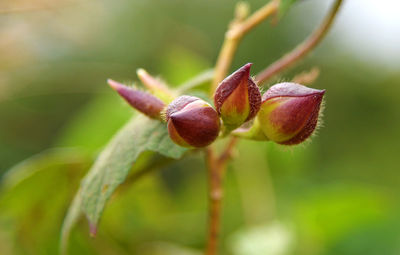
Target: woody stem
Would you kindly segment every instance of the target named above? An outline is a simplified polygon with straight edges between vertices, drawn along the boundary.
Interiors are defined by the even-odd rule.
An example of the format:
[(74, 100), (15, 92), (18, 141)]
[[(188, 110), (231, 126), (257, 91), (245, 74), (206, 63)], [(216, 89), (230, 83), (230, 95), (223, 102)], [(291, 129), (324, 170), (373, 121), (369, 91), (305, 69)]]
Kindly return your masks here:
[[(271, 0), (271, 1), (247, 18), (248, 12), (247, 6), (242, 4), (237, 5), (235, 18), (232, 22), (229, 29), (226, 33), (224, 42), (217, 60), (213, 79), (210, 91), (210, 94), (213, 95), (219, 83), (226, 77), (239, 44), (243, 37), (247, 33), (264, 20), (278, 11), (280, 0)], [(237, 138), (231, 138), (222, 154), (216, 157), (213, 147), (206, 148), (206, 161), (208, 170), (209, 182), (209, 225), (207, 246), (205, 255), (214, 255), (218, 254), (218, 248), (220, 229), (221, 207), (221, 203), (223, 195), (223, 188), (222, 186), (227, 164), (231, 156), (233, 150), (238, 140)]]
[(223, 180), (225, 175), (227, 164), (231, 158), (232, 152), (238, 140), (237, 138), (232, 138), (227, 145), (223, 152), (219, 156), (215, 155), (214, 151), (211, 147), (207, 148), (206, 153), (206, 161), (208, 170), (209, 190), (209, 219), (208, 240), (205, 255), (214, 255), (218, 254), (219, 237), (221, 225), (220, 223), (221, 219), (221, 210), (223, 194)]
[(275, 62), (259, 73), (256, 77), (257, 84), (261, 85), (282, 71), (291, 66), (305, 56), (318, 45), (325, 36), (331, 27), (336, 16), (343, 1), (344, 0), (336, 0), (333, 5), (330, 11), (320, 25), (304, 42), (299, 45), (293, 50)]

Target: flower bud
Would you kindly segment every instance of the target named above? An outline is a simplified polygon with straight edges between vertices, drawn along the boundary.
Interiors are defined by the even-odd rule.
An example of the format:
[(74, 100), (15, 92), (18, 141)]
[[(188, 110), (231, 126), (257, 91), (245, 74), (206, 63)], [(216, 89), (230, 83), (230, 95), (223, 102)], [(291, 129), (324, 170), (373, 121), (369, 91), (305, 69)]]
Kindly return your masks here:
[(257, 117), (261, 130), (268, 139), (280, 144), (290, 145), (299, 144), (308, 138), (316, 128), (321, 104), (325, 90), (319, 90), (310, 88), (294, 83), (281, 83), (273, 86), (263, 95), (261, 107)]
[(217, 138), (220, 128), (220, 120), (216, 111), (206, 102), (196, 97), (190, 96), (181, 96), (173, 101), (168, 107), (166, 111), (166, 118), (168, 125), (169, 134), (172, 140), (177, 144), (184, 147), (203, 147), (209, 145)]
[(252, 64), (248, 63), (223, 80), (219, 85), (216, 90), (214, 97), (215, 106), (218, 113), (221, 117), (225, 125), (230, 129), (235, 129), (247, 121), (255, 117), (260, 107), (261, 101), (261, 95), (259, 89), (250, 76), (250, 68)]
[(133, 107), (144, 114), (152, 118), (159, 119), (161, 118), (161, 113), (165, 106), (163, 102), (157, 98), (147, 93), (124, 85), (110, 79), (109, 78), (108, 83), (113, 89), (119, 93), (119, 95)]

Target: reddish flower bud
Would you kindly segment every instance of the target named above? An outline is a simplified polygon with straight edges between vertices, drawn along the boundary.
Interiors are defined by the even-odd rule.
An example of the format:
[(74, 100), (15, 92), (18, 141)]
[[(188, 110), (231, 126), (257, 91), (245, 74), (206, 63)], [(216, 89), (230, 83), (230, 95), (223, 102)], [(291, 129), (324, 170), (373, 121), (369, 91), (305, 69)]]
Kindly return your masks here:
[(152, 118), (161, 119), (161, 113), (165, 106), (163, 102), (157, 98), (147, 93), (124, 85), (110, 79), (109, 78), (108, 83), (113, 89), (119, 93), (119, 95), (133, 107), (139, 111)]
[(272, 86), (263, 96), (262, 105), (257, 117), (261, 130), (268, 139), (280, 144), (290, 145), (299, 144), (308, 138), (316, 128), (321, 104), (325, 90), (318, 90), (310, 88), (294, 83), (282, 83)]
[(218, 136), (220, 128), (220, 120), (216, 111), (206, 102), (196, 97), (188, 96), (181, 96), (173, 101), (168, 107), (166, 111), (166, 119), (168, 123), (168, 128), (169, 134), (172, 140), (179, 145), (186, 147), (203, 147), (212, 143)]
[(255, 117), (260, 108), (261, 102), (261, 95), (259, 89), (250, 76), (250, 68), (252, 64), (248, 63), (223, 80), (219, 85), (216, 90), (214, 97), (215, 106), (224, 123), (224, 125), (231, 129), (237, 128), (245, 122)]

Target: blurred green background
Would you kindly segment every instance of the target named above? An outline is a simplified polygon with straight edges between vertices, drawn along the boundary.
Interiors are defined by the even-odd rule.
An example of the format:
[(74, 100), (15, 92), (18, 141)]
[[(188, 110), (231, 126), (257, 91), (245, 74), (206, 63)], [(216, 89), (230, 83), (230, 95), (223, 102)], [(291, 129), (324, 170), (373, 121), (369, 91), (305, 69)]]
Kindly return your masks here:
[[(57, 254), (62, 221), (81, 180), (98, 153), (112, 136), (134, 113), (106, 84), (107, 77), (122, 81), (135, 81), (135, 69), (141, 67), (175, 85), (179, 85), (198, 73), (213, 66), (236, 2), (227, 0), (58, 0), (2, 0), (0, 5), (0, 175), (3, 179), (0, 195), (0, 254)], [(383, 1), (378, 9), (372, 1), (351, 1), (346, 3), (336, 25), (321, 46), (302, 62), (277, 80), (289, 80), (297, 73), (318, 66), (322, 73), (313, 87), (327, 89), (323, 126), (310, 144), (293, 148), (284, 147), (269, 143), (242, 141), (227, 174), (221, 253), (233, 255), (346, 255), (400, 255), (400, 162), (399, 158), (400, 122), (399, 114), (400, 86), (399, 36), (400, 20), (391, 15), (399, 4), (394, 0)], [(183, 255), (200, 254), (205, 243), (207, 209), (206, 176), (201, 153), (190, 154), (180, 161), (168, 161), (160, 167), (153, 164), (160, 156), (147, 152), (132, 169), (159, 168), (133, 185), (122, 185), (108, 203), (96, 238), (89, 238), (87, 222), (83, 218), (72, 232), (69, 254), (96, 254)], [(294, 6), (277, 25), (266, 21), (243, 40), (231, 71), (248, 62), (252, 62), (254, 75), (304, 39), (320, 21), (331, 1), (308, 0)], [(250, 0), (252, 11), (261, 6), (267, 1)]]

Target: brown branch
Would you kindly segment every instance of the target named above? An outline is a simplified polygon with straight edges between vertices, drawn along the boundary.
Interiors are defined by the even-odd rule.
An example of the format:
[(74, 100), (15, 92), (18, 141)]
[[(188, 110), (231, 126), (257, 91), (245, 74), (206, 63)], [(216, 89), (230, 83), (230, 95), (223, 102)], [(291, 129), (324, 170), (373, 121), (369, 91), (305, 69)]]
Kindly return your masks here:
[(223, 196), (223, 180), (225, 175), (226, 169), (227, 164), (232, 155), (233, 150), (238, 140), (237, 138), (232, 138), (228, 143), (223, 152), (217, 157), (215, 154), (214, 150), (210, 147), (206, 149), (206, 162), (208, 170), (209, 186), (209, 223), (207, 248), (205, 254), (208, 255), (215, 255), (218, 253), (219, 235), (221, 226), (220, 222), (221, 216), (221, 204)]
[(228, 37), (232, 37), (234, 38), (238, 37), (242, 37), (250, 31), (255, 27), (264, 21), (264, 20), (277, 12), (279, 8), (280, 0), (272, 0), (257, 11), (244, 21), (238, 24), (239, 25), (235, 27), (234, 26), (232, 30), (228, 31)]
[[(215, 154), (212, 147), (207, 148), (206, 155), (206, 160), (209, 177), (209, 198), (210, 202), (209, 209), (209, 231), (206, 255), (216, 255), (218, 250), (219, 235), (220, 231), (221, 203), (223, 195), (223, 190), (222, 185), (227, 163), (232, 155), (232, 151), (237, 142), (237, 138), (231, 138), (223, 153), (218, 158)], [(247, 19), (243, 18), (247, 15), (242, 12), (237, 12), (236, 18), (227, 33), (216, 65), (214, 77), (210, 93), (213, 93), (221, 80), (225, 78), (230, 67), (237, 48), (240, 41), (245, 34), (269, 16), (275, 13), (279, 7), (279, 0), (273, 0), (266, 5)], [(331, 26), (336, 15), (343, 0), (336, 0), (329, 14), (324, 20), (319, 28), (313, 32), (311, 36), (291, 52), (267, 68), (256, 77), (259, 84), (263, 83), (275, 75), (300, 59), (315, 47), (323, 38)]]
[(252, 29), (263, 21), (270, 16), (274, 14), (278, 11), (279, 5), (280, 0), (272, 0), (248, 18), (244, 19), (247, 15), (248, 10), (242, 5), (238, 5), (236, 9), (236, 17), (232, 22), (228, 31), (226, 32), (224, 41), (219, 55), (216, 64), (214, 77), (210, 92), (212, 96), (220, 81), (222, 81), (227, 75), (230, 67), (239, 44), (242, 38)]
[(219, 164), (215, 157), (214, 152), (211, 147), (206, 150), (206, 162), (208, 171), (209, 189), (209, 220), (208, 239), (206, 251), (205, 255), (213, 255), (217, 254), (220, 228), (221, 207), (222, 193), (222, 175), (224, 171), (223, 166)]
[(308, 53), (317, 46), (319, 42), (323, 39), (326, 34), (331, 26), (334, 20), (343, 1), (344, 0), (336, 0), (328, 14), (321, 24), (303, 43), (298, 46), (292, 51), (275, 62), (261, 72), (256, 76), (256, 80), (259, 86), (260, 85), (267, 81), (285, 69), (289, 67), (305, 56)]

